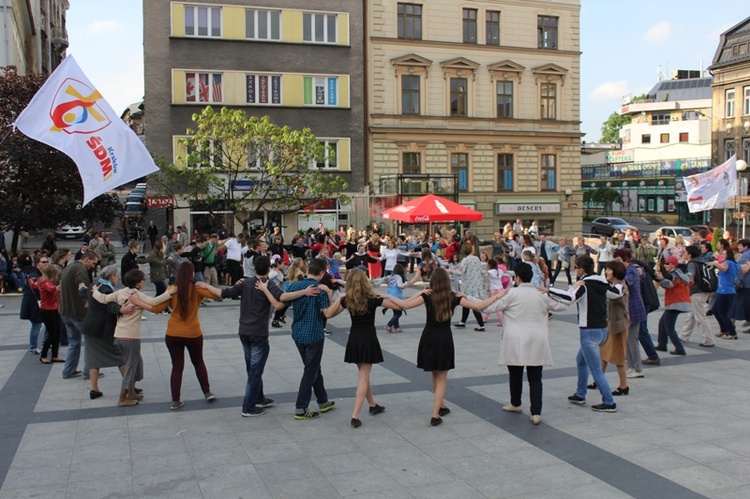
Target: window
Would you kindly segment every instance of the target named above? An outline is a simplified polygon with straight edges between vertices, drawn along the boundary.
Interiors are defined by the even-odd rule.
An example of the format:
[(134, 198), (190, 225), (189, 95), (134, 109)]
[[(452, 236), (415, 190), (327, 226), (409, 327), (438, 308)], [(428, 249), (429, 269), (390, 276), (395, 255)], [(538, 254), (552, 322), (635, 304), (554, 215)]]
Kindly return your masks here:
[(420, 114), (420, 77), (412, 75), (402, 75), (402, 114)]
[(463, 11), (463, 42), (475, 44), (478, 42), (477, 37), (477, 9), (465, 9)]
[(726, 113), (725, 118), (731, 118), (735, 116), (735, 89), (729, 89), (725, 91), (726, 103)]
[(402, 173), (408, 175), (419, 174), (421, 173), (420, 162), (420, 153), (416, 152), (406, 152), (402, 154)]
[(304, 79), (304, 104), (315, 106), (337, 106), (337, 78), (333, 77), (315, 76), (317, 77), (307, 76)]
[(486, 11), (486, 45), (500, 45), (500, 11)]
[(689, 141), (689, 133), (687, 132), (680, 132), (679, 135), (679, 142), (684, 143), (690, 142)]
[(660, 143), (669, 143), (670, 139), (670, 134), (668, 133), (663, 133), (661, 134), (660, 135)]
[(558, 17), (544, 16), (538, 16), (538, 48), (549, 49), (558, 49)]
[(337, 161), (338, 147), (338, 141), (331, 139), (321, 139), (320, 144), (325, 147), (324, 157), (316, 161), (315, 166), (319, 169), (337, 169), (338, 167)]
[(465, 78), (450, 78), (450, 116), (468, 116), (468, 101), (467, 86), (468, 80)]
[(272, 104), (281, 105), (281, 75), (260, 75), (248, 74), (246, 77), (246, 102), (249, 104)]
[(750, 115), (750, 86), (743, 88), (743, 116), (747, 116)]
[(223, 101), (222, 92), (222, 73), (194, 73), (190, 72), (186, 74), (186, 102), (219, 103)]
[(507, 81), (497, 81), (497, 118), (513, 118), (513, 82)]
[(458, 175), (458, 187), (460, 191), (468, 191), (468, 153), (451, 153), (451, 172)]
[(541, 119), (556, 119), (556, 83), (542, 83), (540, 87), (541, 91)]
[(497, 164), (498, 172), (498, 191), (513, 191), (513, 154), (498, 154), (497, 158), (498, 162)]
[(248, 156), (247, 165), (248, 169), (257, 170), (263, 169), (266, 164), (266, 155), (262, 154), (260, 148), (252, 147), (248, 149)]
[(743, 158), (746, 162), (750, 164), (750, 139), (745, 138), (742, 142), (743, 146)]
[(670, 113), (653, 113), (651, 116), (651, 125), (668, 125), (670, 122)]
[(336, 43), (337, 21), (337, 16), (334, 14), (306, 13), (303, 16), (303, 41), (314, 43)]
[(209, 7), (185, 5), (185, 36), (213, 37), (221, 37), (221, 7)]
[(542, 182), (541, 191), (551, 191), (556, 190), (556, 156), (552, 154), (544, 154), (541, 158), (541, 178)]
[(405, 39), (411, 39), (422, 40), (422, 6), (417, 4), (403, 3), (399, 3), (397, 9), (398, 31), (398, 38)]
[(221, 142), (217, 140), (218, 141), (208, 141), (205, 148), (203, 148), (191, 141), (186, 144), (186, 150), (188, 157), (196, 151), (200, 153), (196, 163), (189, 164), (191, 167), (198, 168), (219, 168), (223, 165), (222, 156), (222, 147)]
[(273, 11), (246, 9), (246, 38), (256, 40), (280, 40), (280, 23), (281, 11)]
[(727, 160), (732, 157), (735, 153), (735, 144), (734, 139), (727, 139), (729, 140), (725, 140), (725, 160)]
[(651, 135), (649, 134), (644, 134), (641, 136), (641, 140), (642, 144), (650, 144), (651, 142)]

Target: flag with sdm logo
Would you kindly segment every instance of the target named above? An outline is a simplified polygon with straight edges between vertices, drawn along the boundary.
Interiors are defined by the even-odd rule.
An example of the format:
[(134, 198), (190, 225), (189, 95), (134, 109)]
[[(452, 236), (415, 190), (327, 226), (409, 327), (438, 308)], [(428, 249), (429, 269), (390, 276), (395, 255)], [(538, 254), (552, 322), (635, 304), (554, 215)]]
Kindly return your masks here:
[(15, 122), (16, 127), (26, 135), (61, 151), (70, 157), (76, 164), (82, 179), (84, 191), (83, 206), (103, 193), (159, 170), (144, 145), (134, 132), (123, 122), (85, 75), (72, 56), (68, 56), (50, 76)]

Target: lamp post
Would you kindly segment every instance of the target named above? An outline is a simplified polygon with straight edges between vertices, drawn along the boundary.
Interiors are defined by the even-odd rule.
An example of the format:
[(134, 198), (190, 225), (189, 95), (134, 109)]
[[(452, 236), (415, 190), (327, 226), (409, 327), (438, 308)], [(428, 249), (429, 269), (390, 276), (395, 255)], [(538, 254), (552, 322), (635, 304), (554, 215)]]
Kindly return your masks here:
[[(736, 199), (736, 212), (740, 211), (742, 203), (741, 197), (743, 193), (742, 184), (743, 180), (741, 173), (747, 169), (748, 165), (746, 161), (741, 159), (736, 161), (736, 169), (738, 173), (737, 191), (735, 199)], [(742, 227), (742, 237), (745, 238), (746, 220), (743, 212)]]

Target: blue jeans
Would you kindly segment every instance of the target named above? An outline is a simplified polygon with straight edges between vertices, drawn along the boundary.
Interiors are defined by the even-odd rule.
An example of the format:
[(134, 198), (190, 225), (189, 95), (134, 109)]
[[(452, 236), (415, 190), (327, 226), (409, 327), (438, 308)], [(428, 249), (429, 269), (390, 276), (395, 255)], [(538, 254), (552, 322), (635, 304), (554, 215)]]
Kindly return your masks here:
[(39, 334), (41, 330), (43, 323), (36, 323), (32, 322), (30, 331), (29, 336), (29, 350), (32, 351), (39, 348), (38, 339)]
[(606, 328), (580, 328), (580, 342), (581, 346), (577, 355), (577, 386), (576, 395), (584, 399), (586, 398), (589, 371), (590, 371), (602, 396), (602, 402), (609, 405), (614, 403), (610, 386), (602, 370), (600, 352), (600, 347), (605, 341), (607, 336), (607, 332)]
[(392, 328), (398, 328), (399, 326), (399, 321), (401, 316), (403, 312), (400, 310), (394, 310), (393, 312), (393, 316), (386, 325)]
[(653, 360), (659, 359), (659, 355), (655, 349), (652, 339), (648, 330), (647, 319), (640, 323), (640, 326), (638, 335), (638, 339), (648, 359)]
[(735, 325), (731, 320), (734, 308), (735, 294), (718, 294), (717, 292), (714, 304), (711, 310), (720, 327), (720, 332), (735, 336), (737, 335)]
[(205, 282), (203, 274), (203, 272), (194, 272), (194, 277), (196, 282)]
[[(66, 354), (66, 358), (62, 373), (62, 378), (66, 379), (72, 376), (78, 368), (79, 361), (81, 354), (81, 348), (83, 343), (82, 332), (82, 322), (67, 316), (62, 316), (62, 319), (67, 329), (68, 337), (68, 346)], [(84, 355), (84, 363), (83, 372), (84, 376), (88, 376), (89, 374)]]
[(262, 377), (270, 349), (268, 338), (264, 338), (240, 335), (240, 339), (243, 347), (246, 365), (247, 379), (245, 394), (242, 409), (243, 413), (248, 413), (258, 404), (262, 402), (265, 398), (263, 391), (263, 386)]
[(153, 283), (155, 287), (156, 292), (156, 296), (158, 296), (164, 293), (167, 289), (167, 281), (158, 281)]
[(300, 383), (296, 405), (297, 413), (308, 409), (313, 390), (319, 405), (328, 402), (328, 399), (321, 370), (321, 365), (324, 343), (325, 340), (322, 339), (317, 342), (310, 344), (295, 343), (299, 352), (304, 365), (304, 371)]
[(658, 347), (663, 349), (667, 347), (667, 339), (671, 340), (676, 352), (683, 353), (685, 352), (684, 347), (675, 329), (676, 320), (678, 316), (683, 311), (675, 310), (665, 310), (659, 322), (658, 337)]

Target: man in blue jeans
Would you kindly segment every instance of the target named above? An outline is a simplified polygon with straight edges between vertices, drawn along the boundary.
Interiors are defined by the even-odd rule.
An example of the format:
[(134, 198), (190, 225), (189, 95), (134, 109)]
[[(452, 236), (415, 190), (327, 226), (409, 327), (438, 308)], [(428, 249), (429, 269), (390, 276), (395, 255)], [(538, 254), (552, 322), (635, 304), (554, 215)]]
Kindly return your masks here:
[[(287, 292), (293, 292), (302, 290), (312, 287), (319, 287), (324, 291), (315, 296), (306, 296), (292, 300), (294, 315), (294, 320), (292, 326), (292, 336), (304, 364), (304, 371), (300, 384), (296, 402), (295, 419), (300, 420), (314, 419), (319, 417), (320, 413), (327, 412), (334, 407), (335, 402), (328, 399), (321, 370), (321, 362), (324, 344), (324, 328), (322, 311), (330, 306), (330, 300), (328, 287), (318, 284), (326, 272), (326, 261), (315, 258), (308, 264), (308, 278), (292, 283), (288, 287)], [(319, 411), (313, 411), (308, 408), (313, 390), (317, 400)]]
[(621, 284), (613, 285), (594, 272), (594, 263), (590, 256), (585, 255), (575, 259), (575, 271), (579, 281), (567, 291), (551, 288), (549, 295), (564, 302), (577, 303), (581, 346), (577, 355), (577, 389), (575, 394), (568, 397), (569, 402), (579, 405), (585, 405), (587, 390), (588, 376), (589, 370), (602, 396), (602, 403), (591, 407), (596, 412), (617, 412), (610, 386), (602, 370), (600, 354), (600, 347), (607, 338), (607, 300), (622, 297), (623, 289)]
[(270, 349), (269, 342), (269, 318), (272, 306), (279, 309), (284, 307), (282, 299), (291, 300), (304, 296), (316, 296), (321, 290), (317, 288), (309, 288), (291, 293), (285, 293), (273, 282), (268, 279), (270, 260), (265, 256), (257, 256), (254, 262), (256, 277), (239, 280), (233, 287), (220, 290), (203, 282), (196, 282), (196, 288), (207, 289), (216, 297), (227, 298), (241, 297), (239, 325), (239, 336), (243, 346), (247, 375), (247, 381), (242, 410), (242, 417), (252, 417), (264, 414), (266, 408), (274, 407), (275, 401), (264, 395), (262, 377)]
[(81, 353), (82, 341), (82, 326), (86, 313), (85, 305), (88, 295), (88, 288), (90, 284), (89, 271), (96, 267), (99, 259), (96, 253), (89, 250), (79, 260), (69, 264), (63, 272), (60, 285), (60, 313), (68, 333), (68, 345), (64, 367), (62, 373), (63, 380), (83, 376), (88, 378), (89, 374), (86, 364), (85, 355), (83, 372), (77, 370)]

